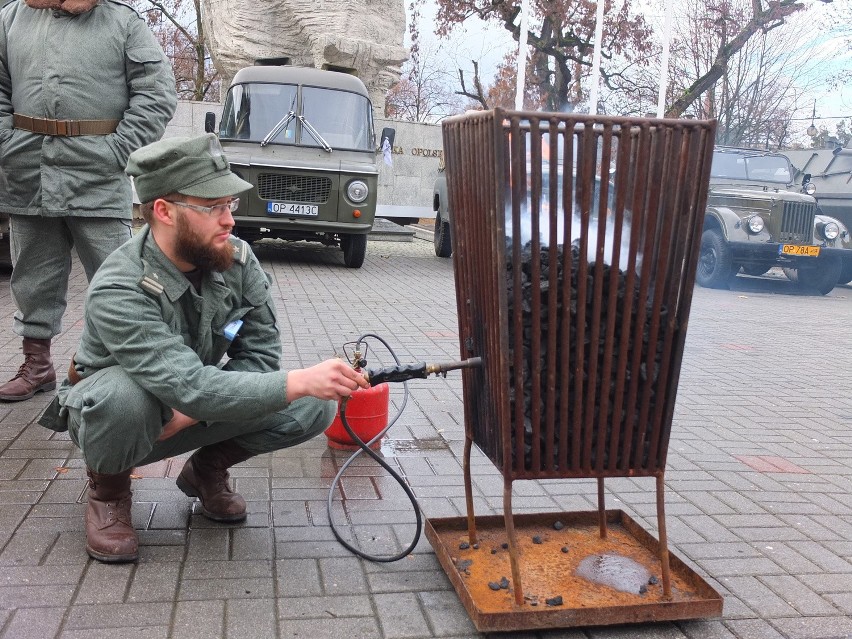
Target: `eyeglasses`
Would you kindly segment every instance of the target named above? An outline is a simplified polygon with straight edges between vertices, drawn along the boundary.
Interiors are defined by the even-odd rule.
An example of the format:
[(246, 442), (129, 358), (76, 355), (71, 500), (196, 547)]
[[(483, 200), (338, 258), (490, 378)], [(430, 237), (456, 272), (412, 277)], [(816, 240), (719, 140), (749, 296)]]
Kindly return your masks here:
[(233, 213), (237, 211), (240, 202), (240, 198), (234, 198), (227, 203), (215, 205), (211, 207), (206, 207), (178, 201), (164, 200), (166, 201), (204, 214), (213, 217), (218, 217), (228, 212)]

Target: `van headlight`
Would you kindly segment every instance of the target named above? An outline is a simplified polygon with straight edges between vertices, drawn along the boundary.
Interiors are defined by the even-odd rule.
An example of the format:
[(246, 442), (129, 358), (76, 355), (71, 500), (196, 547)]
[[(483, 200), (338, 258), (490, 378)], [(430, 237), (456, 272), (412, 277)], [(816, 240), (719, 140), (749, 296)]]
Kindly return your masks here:
[(758, 215), (754, 215), (749, 218), (747, 222), (747, 226), (749, 231), (754, 234), (758, 234), (763, 231), (765, 227), (765, 223), (762, 217)]
[(803, 189), (804, 193), (805, 193), (812, 196), (816, 191), (817, 190), (816, 186), (813, 182), (809, 182), (804, 185), (803, 184)]
[(369, 193), (369, 189), (366, 183), (360, 180), (352, 180), (347, 186), (346, 192), (349, 199), (353, 202), (360, 203), (367, 199)]

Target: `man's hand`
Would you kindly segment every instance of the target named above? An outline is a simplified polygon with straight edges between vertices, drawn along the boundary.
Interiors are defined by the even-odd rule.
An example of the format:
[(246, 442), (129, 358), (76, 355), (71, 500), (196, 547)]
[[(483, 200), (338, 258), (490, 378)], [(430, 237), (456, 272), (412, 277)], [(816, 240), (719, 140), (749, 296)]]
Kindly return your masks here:
[(172, 408), (174, 417), (165, 424), (161, 433), (157, 441), (163, 441), (173, 436), (183, 430), (198, 423), (199, 420), (190, 417)]
[(330, 359), (309, 368), (292, 370), (287, 375), (287, 401), (291, 402), (301, 397), (308, 396), (329, 400), (339, 400), (344, 397), (348, 397), (353, 391), (359, 388), (365, 388), (369, 386), (362, 373), (356, 371), (348, 364), (340, 359)]

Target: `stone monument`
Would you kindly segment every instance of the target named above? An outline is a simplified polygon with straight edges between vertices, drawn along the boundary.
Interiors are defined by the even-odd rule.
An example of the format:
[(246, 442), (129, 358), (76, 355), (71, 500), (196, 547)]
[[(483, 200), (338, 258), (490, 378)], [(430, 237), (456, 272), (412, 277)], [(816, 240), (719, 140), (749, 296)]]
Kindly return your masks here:
[(202, 0), (203, 27), (208, 38), (208, 46), (214, 63), (221, 76), (223, 91), (239, 69), (263, 61), (351, 71), (366, 84), (377, 116), (382, 114), (386, 91), (400, 78), (400, 66), (409, 57), (403, 42), (406, 21), (403, 0), (253, 0)]

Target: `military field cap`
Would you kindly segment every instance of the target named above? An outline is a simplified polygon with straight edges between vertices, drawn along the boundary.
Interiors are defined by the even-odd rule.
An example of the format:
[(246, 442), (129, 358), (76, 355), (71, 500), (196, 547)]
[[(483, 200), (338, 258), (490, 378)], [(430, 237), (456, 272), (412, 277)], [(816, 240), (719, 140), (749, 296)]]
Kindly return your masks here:
[(161, 140), (134, 151), (129, 157), (126, 173), (134, 178), (134, 184), (141, 203), (151, 202), (160, 197), (172, 193), (207, 199), (223, 198), (251, 189), (252, 185), (231, 172), (217, 137), (211, 133), (195, 137), (174, 137)]

